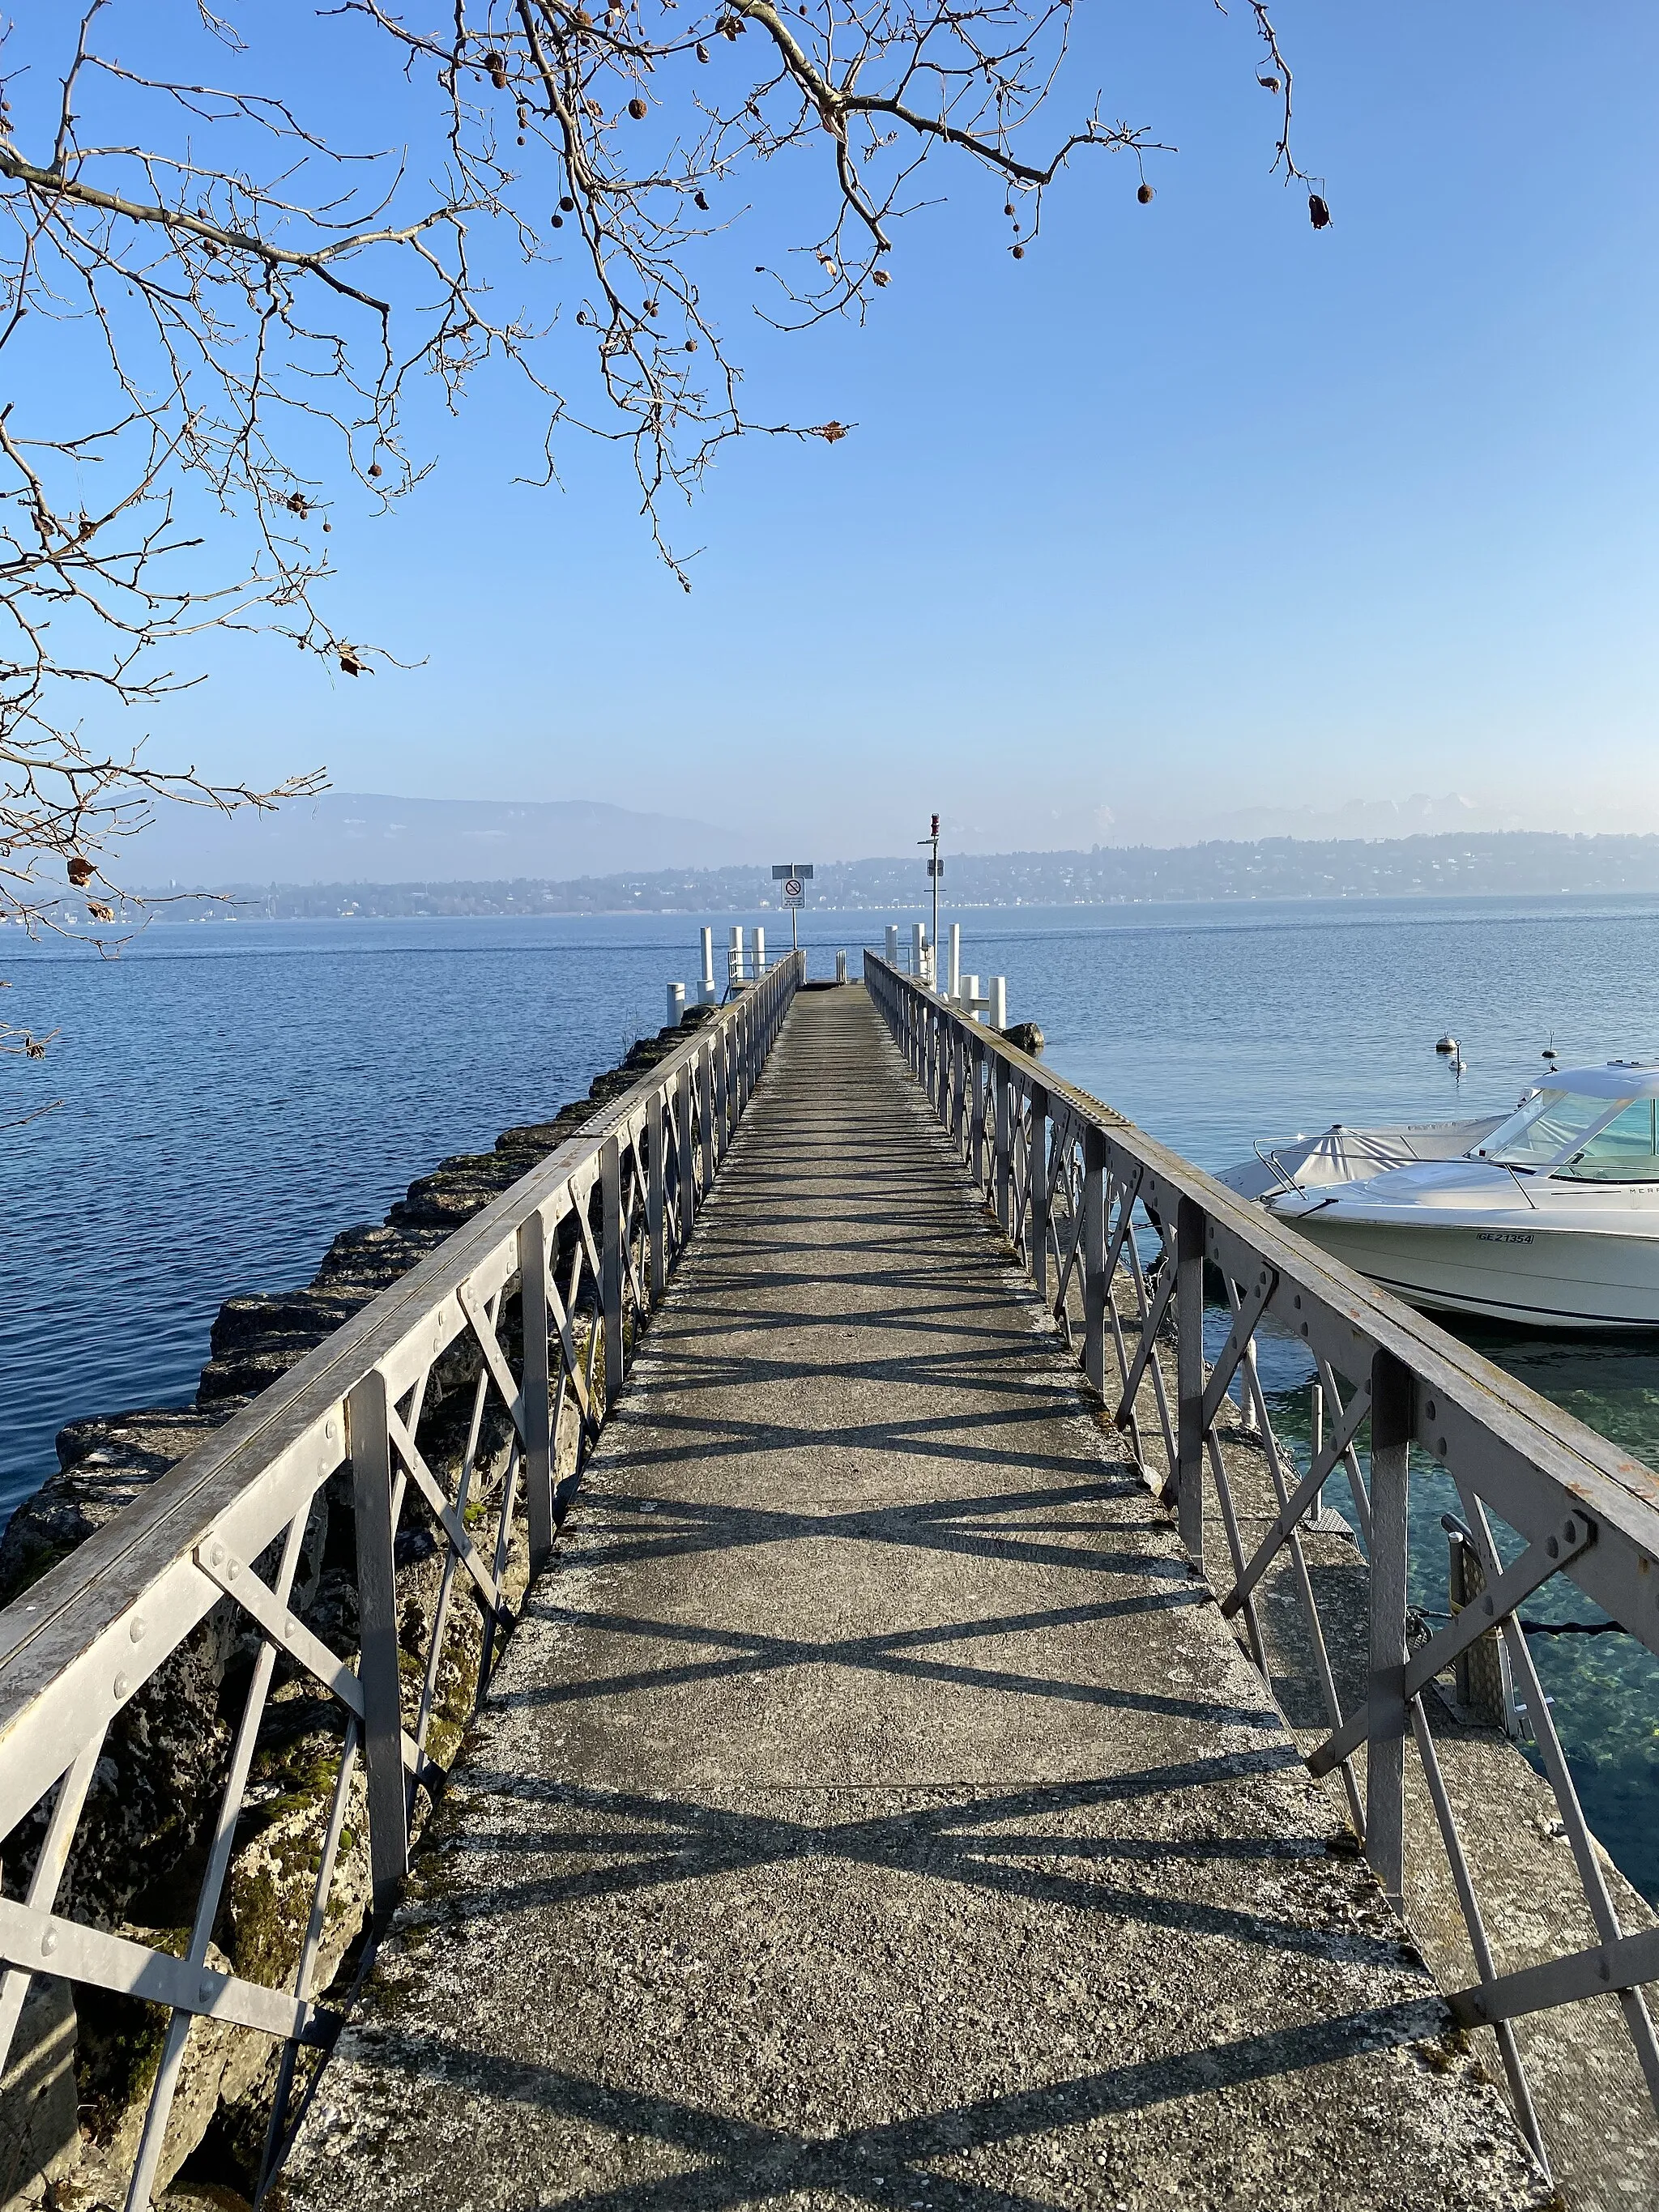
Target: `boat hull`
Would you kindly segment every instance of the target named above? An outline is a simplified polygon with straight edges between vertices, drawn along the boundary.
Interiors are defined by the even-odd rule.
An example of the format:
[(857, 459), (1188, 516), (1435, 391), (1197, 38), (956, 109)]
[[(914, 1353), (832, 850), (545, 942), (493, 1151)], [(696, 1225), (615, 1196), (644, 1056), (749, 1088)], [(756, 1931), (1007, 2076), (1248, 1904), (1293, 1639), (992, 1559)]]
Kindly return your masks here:
[(1536, 1225), (1513, 1228), (1431, 1222), (1408, 1224), (1347, 1218), (1334, 1206), (1286, 1222), (1322, 1249), (1419, 1309), (1552, 1330), (1659, 1330), (1659, 1238)]

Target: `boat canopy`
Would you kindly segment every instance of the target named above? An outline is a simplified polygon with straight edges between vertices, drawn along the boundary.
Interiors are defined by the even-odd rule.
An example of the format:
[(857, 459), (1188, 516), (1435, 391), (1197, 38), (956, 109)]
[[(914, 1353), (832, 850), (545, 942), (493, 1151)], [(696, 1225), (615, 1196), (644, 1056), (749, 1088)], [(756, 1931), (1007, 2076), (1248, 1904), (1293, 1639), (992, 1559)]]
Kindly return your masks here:
[(1659, 1063), (1612, 1062), (1604, 1066), (1563, 1071), (1553, 1082), (1529, 1097), (1471, 1153), (1504, 1165), (1550, 1174), (1559, 1179), (1593, 1182), (1659, 1181)]

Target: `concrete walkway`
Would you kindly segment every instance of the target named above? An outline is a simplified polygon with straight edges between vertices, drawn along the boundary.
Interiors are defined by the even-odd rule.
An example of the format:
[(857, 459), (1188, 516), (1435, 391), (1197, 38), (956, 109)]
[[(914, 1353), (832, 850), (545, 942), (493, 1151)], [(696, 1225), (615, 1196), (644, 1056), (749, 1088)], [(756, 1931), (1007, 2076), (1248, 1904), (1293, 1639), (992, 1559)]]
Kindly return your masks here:
[(1498, 2094), (1459, 2045), (1426, 1974), (1301, 1767), (1292, 1741), (1158, 1510), (1083, 1401), (860, 988), (801, 996), (566, 1531), (560, 1565), (533, 1592), (356, 2026), (328, 2066), (283, 2185), (295, 2208), (577, 2206), (607, 2212), (778, 2203), (1022, 2212), (1039, 2207), (1489, 2207), (1549, 2203)]

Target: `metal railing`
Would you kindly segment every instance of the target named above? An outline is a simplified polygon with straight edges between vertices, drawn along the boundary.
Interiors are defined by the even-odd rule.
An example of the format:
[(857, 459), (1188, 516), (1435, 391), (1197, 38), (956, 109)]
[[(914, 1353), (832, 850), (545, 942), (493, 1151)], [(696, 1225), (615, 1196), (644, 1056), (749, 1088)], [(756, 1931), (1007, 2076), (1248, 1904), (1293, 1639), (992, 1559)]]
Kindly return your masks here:
[[(1641, 1984), (1659, 1978), (1659, 1928), (1624, 1931), (1516, 1610), (1556, 1576), (1565, 1576), (1650, 1651), (1659, 1653), (1659, 1477), (1467, 1349), (1433, 1323), (1318, 1251), (1182, 1158), (874, 954), (866, 954), (866, 986), (956, 1149), (1147, 1477), (1175, 1508), (1185, 1549), (1203, 1567), (1211, 1502), (1228, 1554), (1210, 1577), (1255, 1662), (1271, 1680), (1256, 1601), (1270, 1573), (1294, 1591), (1328, 1725), (1307, 1763), (1315, 1775), (1339, 1774), (1364, 1852), (1396, 1909), (1407, 1901), (1406, 1753), (1413, 1745), (1478, 1978), (1448, 1998), (1462, 2027), (1492, 2028), (1521, 2124), (1547, 2172), (1548, 2162), (1512, 2022), (1608, 1992), (1616, 1994), (1650, 2095), (1659, 2111), (1659, 2049)], [(1597, 1942), (1515, 1971), (1498, 1972), (1424, 1697), (1482, 1638), (1498, 1638), (1523, 1703)], [(1413, 1448), (1439, 1465), (1455, 1486), (1482, 1588), (1445, 1626), (1427, 1636), (1407, 1607), (1407, 1485)], [(1346, 1477), (1368, 1559), (1362, 1694), (1344, 1711), (1303, 1546), (1328, 1479)], [(1255, 1362), (1255, 1337), (1266, 1321), (1307, 1347), (1328, 1419), (1304, 1473), (1275, 1437)], [(1247, 1557), (1219, 1426), (1234, 1385), (1270, 1476), (1261, 1537)], [(1224, 1291), (1227, 1334), (1212, 1361), (1205, 1357), (1206, 1275)], [(1493, 1516), (1523, 1541), (1506, 1567), (1493, 1537)], [(1358, 1449), (1369, 1429), (1369, 1470)]]
[[(785, 955), (593, 1120), (380, 1295), (0, 1615), (0, 1826), (10, 1880), (0, 1909), (0, 2075), (34, 1973), (163, 2005), (169, 2022), (126, 2191), (135, 2212), (151, 2200), (191, 2022), (204, 2017), (260, 2032), (283, 2047), (264, 2161), (267, 2179), (282, 2148), (299, 2052), (330, 2043), (339, 2024), (315, 1986), (345, 1856), (366, 1850), (374, 1917), (385, 1917), (408, 1868), (412, 1819), (442, 1785), (433, 1746), (436, 1715), (477, 1703), (512, 1612), (509, 1593), (551, 1554), (557, 1522), (744, 1112), (804, 971), (804, 955)], [(205, 1857), (182, 1956), (58, 1911), (60, 1888), (112, 1726), (218, 1607), (258, 1643), (211, 1817), (198, 1839)], [(302, 1940), (276, 1985), (214, 1963), (226, 1884), (278, 1668), (338, 1716), (335, 1765), (319, 1823)], [(356, 1652), (337, 1650), (305, 1619), (293, 1586), (313, 1505), (336, 1475), (349, 1487), (355, 1530)], [(428, 1597), (411, 1638), (407, 1601), (410, 1559), (428, 1561)], [(452, 1447), (441, 1453), (428, 1433), (438, 1404), (447, 1404)], [(471, 1669), (462, 1697), (451, 1681), (459, 1650)]]

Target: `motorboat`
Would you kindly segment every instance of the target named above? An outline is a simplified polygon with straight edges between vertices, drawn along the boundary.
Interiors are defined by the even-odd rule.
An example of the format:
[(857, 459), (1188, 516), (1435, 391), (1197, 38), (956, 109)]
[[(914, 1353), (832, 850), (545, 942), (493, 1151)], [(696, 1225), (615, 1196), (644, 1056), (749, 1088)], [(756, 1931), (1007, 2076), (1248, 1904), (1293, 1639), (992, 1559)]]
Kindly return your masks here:
[(1370, 1130), (1334, 1127), (1319, 1136), (1258, 1146), (1255, 1158), (1219, 1178), (1329, 1254), (1419, 1308), (1556, 1330), (1659, 1328), (1659, 1061), (1613, 1060), (1600, 1066), (1550, 1070), (1547, 1084), (1527, 1091), (1510, 1115)]

